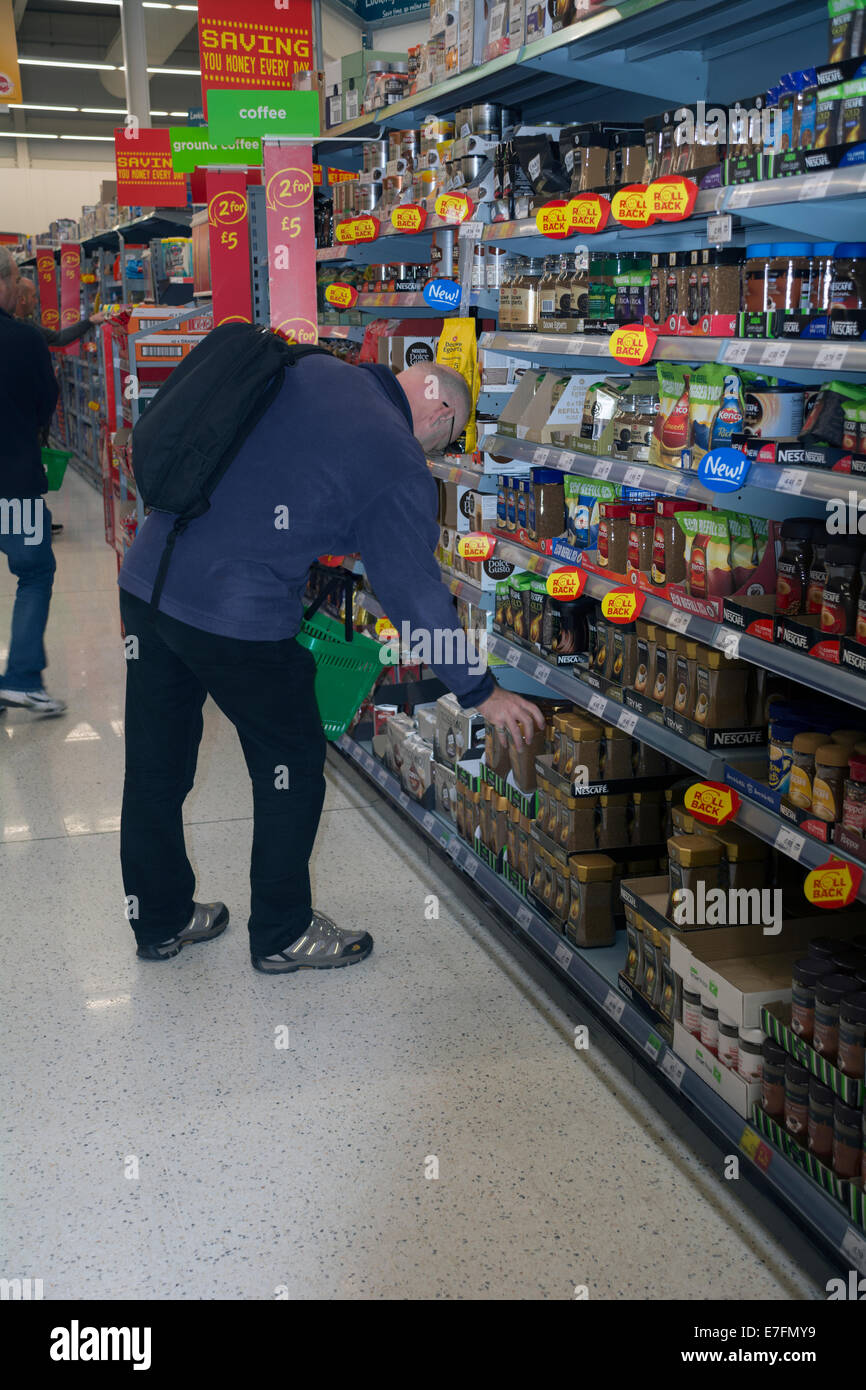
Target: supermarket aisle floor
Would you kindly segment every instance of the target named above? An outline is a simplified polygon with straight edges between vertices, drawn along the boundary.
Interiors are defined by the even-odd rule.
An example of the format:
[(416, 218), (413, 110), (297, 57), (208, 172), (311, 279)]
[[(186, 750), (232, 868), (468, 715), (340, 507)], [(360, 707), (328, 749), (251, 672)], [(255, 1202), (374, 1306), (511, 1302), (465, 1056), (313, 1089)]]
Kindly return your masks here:
[[(137, 962), (122, 911), (117, 836), (122, 762), (122, 662), (112, 555), (102, 538), (102, 499), (72, 474), (54, 508), (67, 530), (56, 546), (59, 568), (49, 632), (48, 687), (69, 699), (69, 715), (51, 722), (8, 711), (0, 722), (2, 1013), (6, 1026), (4, 1275), (43, 1278), (46, 1298), (294, 1298), (573, 1298), (575, 1285), (587, 1284), (591, 1298), (807, 1298), (814, 1292), (779, 1248), (751, 1234), (732, 1194), (670, 1137), (637, 1092), (595, 1052), (575, 1052), (569, 1025), (507, 958), (501, 960), (483, 930), (381, 818), (371, 793), (351, 775), (332, 772), (314, 866), (317, 902), (336, 918), (374, 931), (377, 949), (368, 963), (332, 974), (269, 979), (251, 972), (245, 938), (251, 794), (233, 732), (209, 706), (196, 790), (188, 801), (189, 839), (203, 897), (224, 897), (234, 916), (227, 935), (161, 966)], [(13, 584), (0, 572), (0, 646), (7, 641)], [(426, 894), (439, 894), (440, 920), (424, 920)], [(439, 1161), (439, 1179), (427, 1179), (431, 1156)]]

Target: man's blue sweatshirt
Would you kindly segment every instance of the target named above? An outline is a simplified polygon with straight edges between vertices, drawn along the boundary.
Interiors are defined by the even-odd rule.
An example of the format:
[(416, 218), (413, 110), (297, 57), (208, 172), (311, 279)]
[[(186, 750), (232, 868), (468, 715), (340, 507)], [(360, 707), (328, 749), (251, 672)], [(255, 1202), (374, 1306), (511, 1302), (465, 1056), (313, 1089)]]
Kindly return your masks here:
[[(443, 583), (434, 552), (439, 540), (436, 485), (413, 433), (410, 405), (394, 374), (384, 366), (359, 367), (316, 353), (286, 372), (285, 384), (269, 409), (252, 431), (211, 496), (210, 510), (189, 524), (175, 546), (158, 608), (170, 617), (213, 634), (249, 640), (279, 640), (295, 636), (302, 623), (303, 595), (310, 566), (321, 554), (360, 554), (374, 591), (397, 629), (407, 620), (417, 632), (453, 631), (457, 625), (453, 599)], [(149, 513), (124, 561), (119, 586), (148, 601), (173, 516), (169, 513)], [(465, 708), (485, 700), (494, 689), (492, 677), (463, 661), (433, 667)], [(276, 525), (288, 508), (288, 528)]]

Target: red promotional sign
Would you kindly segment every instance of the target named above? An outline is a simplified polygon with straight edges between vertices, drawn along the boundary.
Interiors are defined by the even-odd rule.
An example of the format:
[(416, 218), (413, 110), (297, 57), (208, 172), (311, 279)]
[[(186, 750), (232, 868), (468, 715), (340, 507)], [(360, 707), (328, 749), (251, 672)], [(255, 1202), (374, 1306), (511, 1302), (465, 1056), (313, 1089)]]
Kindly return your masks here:
[(252, 322), (250, 272), (248, 205), (244, 171), (222, 172), (207, 170), (206, 185), (214, 326), (229, 321)]
[(646, 596), (643, 591), (632, 589), (615, 588), (605, 593), (601, 602), (601, 610), (605, 620), (618, 624), (629, 624), (636, 620), (643, 608)]
[(178, 173), (172, 168), (170, 134), (168, 127), (159, 129), (141, 128), (137, 130), (124, 128), (114, 130), (118, 203), (159, 207), (185, 207), (187, 203), (186, 175)]
[(654, 217), (664, 221), (676, 221), (683, 220), (691, 216), (699, 191), (697, 184), (681, 175), (663, 175), (649, 185), (647, 192), (649, 210)]
[(610, 215), (611, 205), (608, 199), (602, 195), (591, 193), (577, 195), (568, 202), (571, 235), (582, 233), (587, 234), (595, 234), (604, 230)]
[(630, 324), (615, 330), (609, 341), (609, 349), (611, 356), (624, 365), (634, 367), (646, 364), (652, 357), (658, 335), (652, 328), (641, 324)]
[(646, 184), (633, 184), (620, 189), (614, 196), (612, 203), (613, 216), (623, 226), (636, 229), (648, 227), (655, 219), (649, 207), (648, 188)]
[(536, 213), (536, 227), (541, 234), (554, 239), (564, 239), (571, 236), (570, 204), (568, 200), (562, 199), (557, 199), (544, 204)]
[(202, 91), (206, 115), (206, 93), (208, 89), (225, 88), (259, 90), (290, 90), (294, 73), (312, 68), (312, 0), (198, 0), (198, 24)]
[(334, 307), (342, 309), (351, 309), (357, 301), (358, 291), (354, 286), (341, 282), (334, 282), (326, 287), (324, 295), (326, 302)]
[[(70, 327), (80, 321), (80, 285), (81, 281), (80, 248), (77, 243), (62, 243), (60, 249), (60, 320), (61, 328)], [(65, 355), (78, 355), (80, 351), (80, 341), (76, 341), (64, 349)]]
[(421, 205), (415, 204), (406, 204), (393, 209), (391, 213), (391, 221), (393, 228), (397, 231), (414, 234), (423, 230), (427, 220), (427, 209)]
[(377, 239), (380, 229), (380, 223), (377, 217), (370, 215), (364, 215), (349, 218), (337, 225), (335, 231), (336, 241), (341, 244), (355, 244), (365, 242), (371, 242)]
[(36, 262), (41, 321), (43, 326), (52, 330), (58, 330), (60, 325), (60, 317), (58, 305), (56, 268), (53, 249), (37, 249)]
[(264, 147), (264, 175), (269, 263), (270, 326), (291, 342), (313, 346), (318, 340), (312, 158), (310, 146), (282, 147), (265, 142)]

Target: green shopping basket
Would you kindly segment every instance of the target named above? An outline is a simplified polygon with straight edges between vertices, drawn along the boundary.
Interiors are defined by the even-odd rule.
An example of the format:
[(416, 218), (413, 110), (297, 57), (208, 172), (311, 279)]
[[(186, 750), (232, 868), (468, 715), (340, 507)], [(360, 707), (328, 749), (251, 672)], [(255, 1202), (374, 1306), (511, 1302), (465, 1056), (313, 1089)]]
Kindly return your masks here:
[(351, 642), (346, 641), (343, 624), (317, 612), (306, 618), (296, 639), (313, 654), (316, 662), (315, 692), (324, 731), (328, 740), (335, 741), (341, 737), (384, 669), (380, 659), (381, 647), (379, 643), (355, 632)]
[(71, 452), (59, 449), (47, 447), (42, 447), (41, 452), (43, 465), (46, 471), (49, 491), (56, 491), (60, 489)]

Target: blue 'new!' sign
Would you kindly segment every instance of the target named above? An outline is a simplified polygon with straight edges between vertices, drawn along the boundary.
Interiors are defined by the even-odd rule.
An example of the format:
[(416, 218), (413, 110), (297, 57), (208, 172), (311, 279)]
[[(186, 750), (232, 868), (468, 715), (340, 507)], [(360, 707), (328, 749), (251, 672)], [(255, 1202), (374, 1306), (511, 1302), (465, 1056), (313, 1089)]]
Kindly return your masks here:
[(424, 302), (430, 307), (445, 310), (455, 309), (459, 304), (461, 297), (461, 290), (459, 284), (453, 281), (444, 279), (437, 279), (429, 282), (424, 288), (423, 293)]
[(726, 447), (708, 452), (701, 459), (698, 466), (698, 477), (703, 486), (712, 491), (723, 492), (734, 492), (743, 487), (750, 468), (750, 459), (739, 450), (731, 447)]

